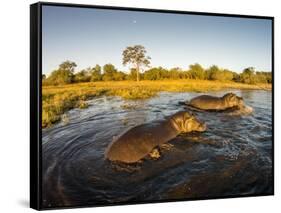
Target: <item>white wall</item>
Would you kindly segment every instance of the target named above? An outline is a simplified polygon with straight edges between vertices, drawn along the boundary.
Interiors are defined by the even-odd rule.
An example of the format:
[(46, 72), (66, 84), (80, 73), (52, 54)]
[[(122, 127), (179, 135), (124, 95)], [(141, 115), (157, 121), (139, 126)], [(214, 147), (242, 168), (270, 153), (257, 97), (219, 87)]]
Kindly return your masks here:
[[(0, 212), (31, 212), (32, 210), (28, 208), (29, 190), (29, 102), (29, 4), (36, 1), (18, 0), (11, 0), (7, 1), (1, 1), (0, 12), (0, 92), (1, 96), (0, 107), (0, 142), (1, 146), (0, 151)], [(66, 2), (105, 5), (151, 8), (181, 10), (226, 13), (275, 16), (275, 81), (276, 85), (275, 90), (276, 95), (280, 90), (280, 86), (279, 82), (280, 78), (279, 70), (280, 64), (280, 7), (277, 0), (269, 0), (265, 1), (257, 0), (175, 0), (87, 0), (61, 1), (57, 0), (57, 2)], [(275, 177), (276, 195), (267, 197), (247, 198), (217, 200), (184, 202), (161, 204), (153, 204), (98, 208), (93, 209), (89, 208), (63, 211), (82, 212), (111, 212), (115, 211), (130, 212), (155, 212), (159, 211), (168, 212), (220, 212), (268, 212), (277, 210), (280, 199), (280, 157), (279, 153), (280, 125), (276, 124), (275, 153), (275, 166), (276, 172)], [(276, 99), (276, 105), (275, 120), (279, 120), (280, 99)]]

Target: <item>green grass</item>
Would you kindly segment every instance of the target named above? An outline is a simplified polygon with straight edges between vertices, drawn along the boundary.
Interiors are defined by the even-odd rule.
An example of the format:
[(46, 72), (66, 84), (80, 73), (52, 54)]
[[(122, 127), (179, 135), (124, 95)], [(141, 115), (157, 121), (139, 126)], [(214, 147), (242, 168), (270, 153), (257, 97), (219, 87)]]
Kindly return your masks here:
[(156, 96), (158, 92), (162, 91), (177, 92), (203, 92), (227, 89), (262, 89), (271, 90), (271, 84), (265, 84), (253, 85), (231, 82), (222, 82), (203, 80), (164, 80), (162, 81), (142, 81), (138, 82), (132, 81), (97, 82), (71, 84), (60, 86), (43, 86), (42, 91), (42, 127), (45, 128), (61, 120), (63, 114), (67, 111), (74, 108), (79, 108), (83, 109), (88, 107), (87, 100), (103, 95), (114, 96), (119, 96), (125, 99), (147, 99)]

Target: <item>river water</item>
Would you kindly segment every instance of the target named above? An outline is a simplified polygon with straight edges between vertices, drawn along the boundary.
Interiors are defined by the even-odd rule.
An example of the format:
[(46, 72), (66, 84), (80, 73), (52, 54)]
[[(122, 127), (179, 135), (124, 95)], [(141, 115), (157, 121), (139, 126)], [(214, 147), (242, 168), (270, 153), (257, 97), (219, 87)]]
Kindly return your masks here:
[(179, 199), (190, 199), (224, 197), (229, 197), (243, 195), (264, 195), (273, 193), (272, 154), (272, 100), (271, 91), (253, 90), (231, 90), (207, 93), (219, 96), (231, 91), (244, 98), (245, 103), (255, 109), (251, 115), (243, 116), (232, 116), (225, 113), (205, 112), (194, 112), (199, 120), (206, 122), (207, 130), (202, 133), (183, 134), (170, 141), (171, 148), (160, 150), (162, 156), (158, 159), (146, 159), (139, 163), (131, 165), (117, 164), (104, 159), (104, 151), (113, 138), (134, 126), (160, 119), (186, 109), (178, 102), (190, 99), (202, 93), (178, 93), (162, 92), (156, 97), (146, 100), (129, 101), (116, 97), (100, 97), (89, 101), (89, 107), (85, 109), (74, 109), (65, 114), (63, 121), (43, 131), (42, 159), (43, 165), (42, 173), (43, 183), (42, 188), (44, 208), (89, 205), (102, 205), (115, 203), (160, 201)]

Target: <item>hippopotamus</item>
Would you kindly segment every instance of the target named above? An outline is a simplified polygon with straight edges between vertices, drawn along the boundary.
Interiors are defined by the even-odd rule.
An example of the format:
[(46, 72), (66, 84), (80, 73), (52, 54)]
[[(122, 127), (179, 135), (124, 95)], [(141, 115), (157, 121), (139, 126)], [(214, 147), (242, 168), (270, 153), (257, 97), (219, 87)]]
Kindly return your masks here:
[(205, 123), (199, 121), (194, 115), (186, 111), (182, 111), (177, 113), (162, 120), (155, 121), (148, 123), (136, 126), (130, 129), (123, 134), (112, 141), (107, 148), (105, 152), (105, 158), (111, 161), (114, 161), (126, 163), (134, 163), (139, 161), (145, 157), (156, 147), (174, 138), (181, 133), (186, 133), (194, 131), (202, 132), (206, 130), (206, 126)]
[(203, 95), (196, 97), (185, 103), (187, 106), (202, 110), (221, 111), (223, 111), (231, 108), (234, 109), (238, 109), (243, 108), (244, 104), (243, 98), (238, 96), (233, 93), (228, 93), (221, 97), (217, 97), (208, 95)]

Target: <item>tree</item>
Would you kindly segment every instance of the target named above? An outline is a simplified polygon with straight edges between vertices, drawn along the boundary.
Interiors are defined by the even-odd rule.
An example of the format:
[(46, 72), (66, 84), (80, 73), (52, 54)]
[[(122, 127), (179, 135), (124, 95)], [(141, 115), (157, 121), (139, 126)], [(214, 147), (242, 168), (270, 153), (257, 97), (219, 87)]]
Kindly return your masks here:
[(232, 81), (233, 80), (235, 76), (234, 72), (231, 71), (227, 69), (225, 69), (221, 72), (223, 72), (223, 79), (221, 80), (228, 81)]
[(235, 82), (241, 82), (240, 76), (241, 75), (235, 72), (231, 72), (233, 73), (233, 79), (231, 79)]
[(90, 72), (91, 68), (87, 68), (89, 69), (83, 70), (79, 72), (74, 75), (74, 82), (89, 82), (91, 78), (91, 76)]
[(75, 62), (67, 61), (64, 62), (60, 64), (58, 69), (53, 71), (50, 76), (46, 79), (47, 83), (46, 81), (47, 84), (58, 85), (68, 84), (73, 82), (75, 67), (77, 66)]
[(91, 81), (93, 81), (93, 82), (102, 80), (101, 70), (101, 66), (97, 64), (93, 69), (92, 67), (91, 76)]
[(109, 64), (105, 64), (103, 67), (103, 80), (108, 81), (114, 80), (114, 75), (117, 71), (115, 67), (113, 66), (115, 65)]
[(253, 75), (255, 72), (255, 68), (253, 67), (247, 67), (249, 68), (245, 68), (243, 71), (244, 74)]
[(270, 72), (258, 71), (260, 72), (256, 72), (256, 74), (258, 77), (260, 83), (272, 83), (272, 73)]
[(205, 71), (204, 69), (200, 64), (196, 63), (197, 64), (190, 65), (189, 68), (190, 68), (189, 71), (191, 78), (196, 79), (205, 79)]
[(120, 71), (116, 71), (118, 72), (113, 73), (113, 80), (117, 81), (121, 81), (126, 79), (126, 74)]
[(130, 71), (129, 75), (128, 73), (128, 78), (129, 80), (133, 80), (137, 79), (137, 72), (135, 68), (131, 68)]
[(171, 71), (168, 72), (168, 76), (166, 76), (170, 79), (180, 79), (181, 78), (182, 70), (180, 68), (176, 67), (169, 70)]
[(46, 78), (48, 84), (55, 85), (62, 85), (72, 83), (73, 79), (73, 74), (67, 71), (63, 70), (54, 70), (47, 79)]
[(64, 62), (59, 65), (59, 70), (69, 71), (69, 72), (73, 74), (75, 69), (75, 67), (77, 67), (76, 63), (68, 60)]
[(212, 80), (219, 80), (220, 76), (219, 76), (221, 71), (220, 70), (218, 66), (214, 65), (213, 65), (206, 70), (206, 75), (207, 79)]
[(262, 72), (256, 72), (255, 78), (255, 82), (258, 83), (269, 83), (267, 77), (266, 73)]
[(146, 56), (146, 52), (147, 52), (143, 46), (141, 45), (137, 45), (133, 46), (130, 46), (126, 48), (123, 52), (123, 65), (132, 64), (136, 71), (137, 77), (137, 81), (139, 81), (139, 75), (141, 67), (148, 67), (150, 63), (150, 59), (152, 59), (148, 56)]
[(255, 83), (255, 71), (254, 67), (247, 67), (249, 68), (245, 68), (240, 76), (240, 78), (242, 83), (253, 84)]
[(217, 66), (216, 65), (212, 65), (211, 67), (206, 70), (206, 78), (209, 80), (226, 81), (234, 80), (232, 79), (235, 77), (233, 72), (227, 69), (221, 69)]
[(168, 74), (168, 70), (165, 69), (161, 67), (155, 67), (153, 68), (152, 68), (144, 72), (144, 76), (143, 74), (145, 80), (158, 80), (166, 78), (169, 78)]

